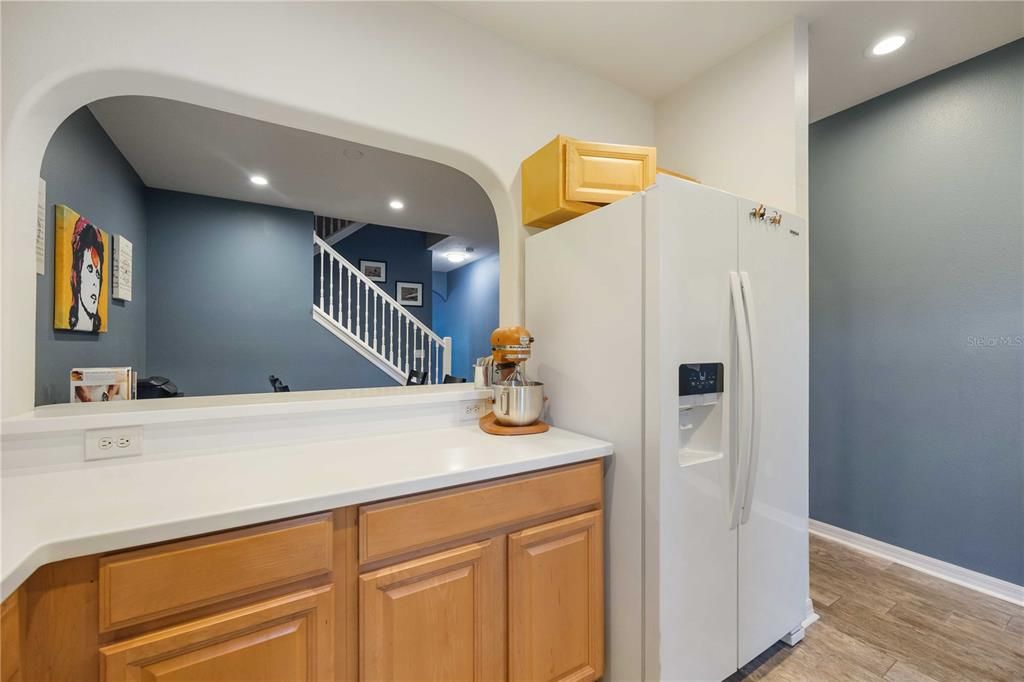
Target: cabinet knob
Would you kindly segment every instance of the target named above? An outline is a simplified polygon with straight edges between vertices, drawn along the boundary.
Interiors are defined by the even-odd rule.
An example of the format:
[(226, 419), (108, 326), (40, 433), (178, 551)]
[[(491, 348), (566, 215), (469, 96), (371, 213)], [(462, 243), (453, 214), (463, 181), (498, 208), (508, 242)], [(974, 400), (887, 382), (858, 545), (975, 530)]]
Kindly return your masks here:
[(764, 221), (766, 213), (766, 209), (763, 204), (759, 204), (758, 206), (750, 211), (750, 217), (757, 220)]
[(777, 211), (772, 213), (774, 214), (769, 218), (769, 223), (777, 226), (781, 225), (782, 219), (782, 215)]

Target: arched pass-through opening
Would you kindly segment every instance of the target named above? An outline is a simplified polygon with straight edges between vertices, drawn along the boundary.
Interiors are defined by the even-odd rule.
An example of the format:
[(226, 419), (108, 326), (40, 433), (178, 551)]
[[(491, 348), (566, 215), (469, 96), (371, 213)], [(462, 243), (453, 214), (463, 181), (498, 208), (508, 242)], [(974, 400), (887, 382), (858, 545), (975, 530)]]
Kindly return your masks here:
[(468, 152), (393, 131), (373, 128), (319, 112), (302, 109), (162, 73), (125, 70), (108, 70), (75, 74), (57, 82), (39, 82), (27, 92), (9, 118), (3, 153), (3, 229), (2, 412), (5, 417), (30, 410), (34, 404), (35, 337), (35, 311), (34, 232), (23, 227), (35, 224), (39, 170), (46, 147), (58, 126), (75, 110), (98, 99), (123, 95), (142, 95), (175, 100), (332, 137), (336, 137), (442, 163), (465, 173), (481, 186), (494, 207), (497, 222), (501, 268), (500, 318), (506, 322), (521, 318), (522, 227), (518, 223), (510, 191), (491, 169)]

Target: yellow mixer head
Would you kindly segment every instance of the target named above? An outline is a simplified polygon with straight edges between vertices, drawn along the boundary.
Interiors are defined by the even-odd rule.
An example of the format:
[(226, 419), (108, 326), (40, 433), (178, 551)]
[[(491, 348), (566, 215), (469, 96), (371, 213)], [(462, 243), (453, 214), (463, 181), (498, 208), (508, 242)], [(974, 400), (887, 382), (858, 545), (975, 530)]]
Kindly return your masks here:
[(521, 363), (529, 359), (531, 354), (531, 345), (534, 339), (528, 330), (521, 326), (514, 326), (498, 328), (491, 335), (492, 356), (494, 362), (499, 365), (511, 363)]

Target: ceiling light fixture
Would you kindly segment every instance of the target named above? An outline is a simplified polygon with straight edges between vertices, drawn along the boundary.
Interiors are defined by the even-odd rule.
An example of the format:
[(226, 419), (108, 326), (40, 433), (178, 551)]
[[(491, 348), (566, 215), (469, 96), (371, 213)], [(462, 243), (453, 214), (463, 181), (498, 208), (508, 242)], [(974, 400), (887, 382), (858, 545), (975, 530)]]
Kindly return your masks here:
[(472, 247), (468, 247), (461, 251), (455, 251), (447, 252), (445, 255), (449, 262), (457, 264), (464, 262), (469, 258), (474, 249)]
[(261, 175), (252, 175), (250, 178), (251, 183), (255, 185), (262, 186), (268, 185), (268, 181), (267, 178)]
[(905, 33), (900, 33), (887, 36), (879, 40), (870, 48), (868, 53), (872, 56), (883, 56), (894, 52), (904, 46), (910, 40), (910, 35)]
[(390, 208), (394, 210), (400, 210), (404, 208), (404, 202), (398, 199), (392, 199), (389, 203)]

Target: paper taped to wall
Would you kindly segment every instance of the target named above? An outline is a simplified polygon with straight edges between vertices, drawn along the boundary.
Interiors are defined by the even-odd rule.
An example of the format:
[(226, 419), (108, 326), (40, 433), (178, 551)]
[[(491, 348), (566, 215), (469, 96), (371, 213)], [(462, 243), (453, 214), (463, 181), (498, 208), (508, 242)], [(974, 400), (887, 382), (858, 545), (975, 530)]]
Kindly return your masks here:
[(41, 275), (45, 275), (45, 247), (46, 225), (46, 181), (40, 177), (38, 185), (37, 206), (36, 236), (35, 243), (36, 269), (36, 274)]
[(112, 298), (128, 301), (132, 301), (132, 260), (133, 246), (131, 242), (121, 235), (114, 235), (112, 281)]

